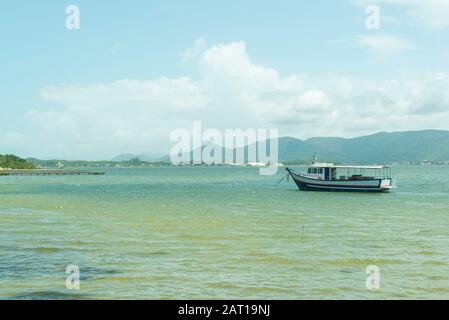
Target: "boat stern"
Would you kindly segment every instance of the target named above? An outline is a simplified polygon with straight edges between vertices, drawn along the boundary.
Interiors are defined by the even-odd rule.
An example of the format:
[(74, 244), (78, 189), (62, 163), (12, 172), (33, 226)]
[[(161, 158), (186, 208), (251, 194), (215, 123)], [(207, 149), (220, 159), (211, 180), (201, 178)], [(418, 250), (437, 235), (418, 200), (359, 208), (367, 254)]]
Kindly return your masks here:
[(383, 178), (385, 179), (381, 179), (380, 187), (382, 191), (390, 191), (390, 190), (395, 188), (395, 187), (391, 178)]

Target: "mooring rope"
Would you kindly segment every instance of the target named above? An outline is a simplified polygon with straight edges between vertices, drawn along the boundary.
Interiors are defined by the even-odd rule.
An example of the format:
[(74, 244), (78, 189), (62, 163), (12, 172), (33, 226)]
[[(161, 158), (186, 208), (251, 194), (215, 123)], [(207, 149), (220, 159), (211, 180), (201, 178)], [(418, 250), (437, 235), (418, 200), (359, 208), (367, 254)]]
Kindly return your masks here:
[(276, 187), (282, 183), (286, 178), (288, 182), (289, 180), (289, 174), (286, 174), (286, 175), (281, 178), (281, 180), (273, 187)]

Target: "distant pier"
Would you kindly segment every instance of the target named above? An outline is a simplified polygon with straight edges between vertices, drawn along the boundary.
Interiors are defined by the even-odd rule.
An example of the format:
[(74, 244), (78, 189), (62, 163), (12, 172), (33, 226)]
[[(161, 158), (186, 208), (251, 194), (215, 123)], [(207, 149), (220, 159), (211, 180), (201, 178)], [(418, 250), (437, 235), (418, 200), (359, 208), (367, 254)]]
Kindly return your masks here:
[(0, 170), (0, 176), (53, 176), (82, 175), (105, 175), (105, 172), (90, 171), (70, 170), (44, 170), (37, 169), (33, 170)]

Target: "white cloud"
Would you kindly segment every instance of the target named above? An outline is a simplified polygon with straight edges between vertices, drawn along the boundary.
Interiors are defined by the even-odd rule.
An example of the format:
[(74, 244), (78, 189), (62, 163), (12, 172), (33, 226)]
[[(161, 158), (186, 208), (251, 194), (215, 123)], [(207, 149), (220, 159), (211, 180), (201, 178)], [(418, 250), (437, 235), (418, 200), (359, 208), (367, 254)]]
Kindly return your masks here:
[(416, 0), (412, 2), (412, 7), (409, 12), (410, 15), (416, 18), (420, 21), (434, 28), (444, 28), (449, 26), (449, 1), (445, 0), (432, 0), (420, 1)]
[(200, 65), (203, 77), (203, 83), (206, 87), (213, 88), (218, 88), (222, 90), (230, 90), (234, 92), (242, 92), (243, 88), (245, 94), (255, 94), (273, 89), (277, 85), (279, 78), (277, 71), (263, 66), (253, 64), (247, 53), (245, 43), (243, 42), (235, 42), (228, 44), (221, 44), (211, 48), (204, 53), (200, 60)]
[(410, 50), (414, 48), (414, 44), (408, 40), (393, 36), (389, 35), (359, 35), (357, 39), (358, 44), (366, 48), (370, 51), (377, 54), (384, 54), (389, 55), (401, 53)]
[(358, 0), (357, 3), (364, 6), (373, 4), (386, 5), (396, 5), (404, 7), (408, 16), (421, 23), (432, 28), (445, 28), (449, 26), (449, 1), (445, 0)]
[(159, 150), (166, 150), (160, 147), (161, 142), (166, 142), (170, 126), (185, 125), (181, 119), (193, 118), (208, 106), (207, 97), (199, 86), (187, 77), (174, 79), (164, 78), (145, 81), (129, 80), (123, 80), (108, 84), (101, 84), (89, 86), (74, 86), (46, 87), (40, 92), (43, 98), (63, 107), (47, 110), (35, 110), (30, 113), (30, 118), (42, 128), (43, 139), (53, 140), (57, 147), (55, 149), (65, 149), (57, 146), (65, 141), (70, 141), (73, 149), (69, 151), (72, 158), (82, 157), (84, 153), (99, 154), (103, 157), (112, 157), (115, 153), (149, 151), (148, 148), (159, 147)]
[(188, 77), (184, 77), (173, 79), (164, 77), (148, 81), (126, 80), (122, 80), (109, 84), (101, 84), (89, 86), (78, 86), (46, 87), (41, 92), (42, 97), (50, 101), (80, 106), (93, 104), (98, 107), (109, 107), (127, 104), (131, 106), (133, 111), (151, 108), (156, 112), (158, 106), (168, 108), (174, 112), (181, 112), (194, 110), (204, 107), (204, 103), (202, 89)]
[(207, 48), (207, 42), (205, 38), (203, 37), (199, 37), (195, 42), (192, 48), (188, 48), (182, 51), (181, 54), (181, 58), (183, 62), (186, 62), (195, 58), (199, 57)]
[[(253, 63), (243, 41), (214, 46), (204, 51), (198, 58), (199, 78), (195, 80), (189, 77), (155, 79), (146, 81), (126, 80), (88, 86), (59, 86), (45, 87), (41, 93), (44, 100), (52, 102), (53, 106), (35, 110), (30, 113), (30, 119), (39, 129), (33, 139), (36, 145), (46, 143), (61, 156), (65, 155), (73, 158), (108, 158), (120, 153), (167, 152), (169, 148), (168, 140), (171, 130), (178, 128), (190, 128), (193, 120), (202, 120), (205, 126), (221, 129), (228, 128), (261, 128), (278, 127), (281, 133), (302, 137), (321, 135), (352, 136), (382, 131), (433, 128), (448, 129), (449, 117), (449, 75), (445, 73), (422, 75), (373, 82), (369, 80), (340, 75), (299, 75), (281, 76), (275, 69)], [(16, 134), (14, 139), (21, 138)]]

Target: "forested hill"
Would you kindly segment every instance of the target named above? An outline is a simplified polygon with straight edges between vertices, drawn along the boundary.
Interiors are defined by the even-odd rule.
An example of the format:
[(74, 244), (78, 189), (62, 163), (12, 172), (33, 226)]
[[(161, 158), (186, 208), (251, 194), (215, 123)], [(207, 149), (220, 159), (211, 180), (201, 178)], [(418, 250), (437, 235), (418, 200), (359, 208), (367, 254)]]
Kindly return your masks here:
[(17, 156), (13, 155), (1, 155), (0, 153), (0, 168), (7, 169), (35, 169), (35, 165), (28, 161)]
[(386, 163), (417, 163), (425, 161), (445, 162), (449, 162), (449, 131), (437, 130), (418, 131), (381, 133), (349, 139), (334, 137), (321, 137), (313, 138), (303, 141), (298, 139), (287, 137), (279, 138), (279, 157), (282, 162), (310, 162), (314, 153), (316, 153), (321, 161), (326, 161), (340, 163), (370, 164), (375, 163), (381, 164)]

